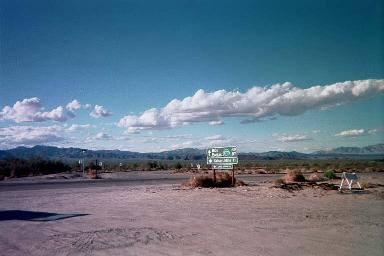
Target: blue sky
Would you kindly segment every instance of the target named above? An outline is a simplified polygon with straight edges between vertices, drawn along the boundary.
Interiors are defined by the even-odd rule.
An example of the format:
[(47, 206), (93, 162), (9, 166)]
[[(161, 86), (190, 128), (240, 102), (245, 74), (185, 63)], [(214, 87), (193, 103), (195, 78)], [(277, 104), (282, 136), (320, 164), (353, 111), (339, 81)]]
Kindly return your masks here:
[[(143, 151), (159, 151), (176, 148), (234, 144), (242, 151), (295, 150), (307, 152), (341, 146), (362, 146), (384, 142), (384, 96), (384, 58), (383, 41), (384, 7), (382, 1), (111, 1), (35, 1), (1, 0), (0, 6), (0, 148), (43, 144), (67, 147), (72, 146)], [(173, 105), (168, 105), (174, 99), (179, 100)]]

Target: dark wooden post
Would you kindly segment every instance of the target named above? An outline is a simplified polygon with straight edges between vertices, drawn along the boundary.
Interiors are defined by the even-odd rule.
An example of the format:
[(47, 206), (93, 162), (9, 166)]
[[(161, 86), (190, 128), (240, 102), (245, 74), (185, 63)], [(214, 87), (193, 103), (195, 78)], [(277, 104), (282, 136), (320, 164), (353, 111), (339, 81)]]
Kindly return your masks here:
[(95, 170), (96, 176), (95, 174), (97, 180), (98, 170), (98, 166), (99, 168), (98, 164), (98, 160), (96, 158), (96, 165), (95, 169), (97, 170)]
[(216, 171), (217, 170), (213, 169), (213, 180), (214, 186), (216, 183)]
[(232, 168), (232, 186), (235, 186), (234, 173), (234, 168)]

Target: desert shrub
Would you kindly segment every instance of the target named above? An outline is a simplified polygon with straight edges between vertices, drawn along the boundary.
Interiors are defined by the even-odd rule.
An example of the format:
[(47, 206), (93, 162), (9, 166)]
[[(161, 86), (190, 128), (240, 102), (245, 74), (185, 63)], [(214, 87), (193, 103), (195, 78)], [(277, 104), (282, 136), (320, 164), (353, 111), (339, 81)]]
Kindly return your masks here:
[(182, 167), (181, 163), (179, 162), (177, 162), (175, 166), (175, 169), (180, 170)]
[(336, 177), (335, 173), (331, 170), (328, 170), (324, 172), (323, 176), (328, 179), (335, 179)]
[(91, 179), (99, 179), (100, 177), (97, 172), (97, 170), (92, 169), (88, 171), (88, 177)]
[(9, 177), (20, 177), (25, 176), (40, 175), (57, 173), (69, 171), (72, 169), (69, 166), (59, 161), (45, 160), (39, 157), (28, 159), (23, 159), (8, 157), (0, 161), (0, 176)]
[(306, 181), (306, 180), (301, 171), (297, 170), (289, 170), (285, 175), (283, 179), (284, 179), (285, 183), (296, 182), (302, 182)]
[[(220, 172), (216, 174), (216, 182), (215, 186), (218, 187), (228, 187), (232, 186), (232, 177), (229, 173), (225, 172)], [(234, 179), (235, 184), (236, 183), (236, 179)]]
[(193, 176), (195, 177), (191, 177), (184, 185), (192, 187), (213, 187), (214, 183), (212, 178), (208, 176)]
[(86, 170), (100, 170), (102, 169), (101, 166), (97, 165), (93, 162), (90, 162), (86, 168)]
[[(196, 176), (192, 177), (186, 182), (182, 185), (193, 187), (206, 187), (204, 188), (211, 187), (231, 187), (232, 185), (232, 176), (228, 173), (222, 172), (220, 172), (216, 174), (216, 183), (214, 183), (213, 178), (212, 176)], [(236, 178), (234, 181), (236, 186), (246, 186), (246, 184), (242, 181), (236, 181)]]
[(322, 178), (318, 173), (311, 173), (308, 179), (310, 181), (316, 182), (321, 181), (323, 180), (323, 176)]

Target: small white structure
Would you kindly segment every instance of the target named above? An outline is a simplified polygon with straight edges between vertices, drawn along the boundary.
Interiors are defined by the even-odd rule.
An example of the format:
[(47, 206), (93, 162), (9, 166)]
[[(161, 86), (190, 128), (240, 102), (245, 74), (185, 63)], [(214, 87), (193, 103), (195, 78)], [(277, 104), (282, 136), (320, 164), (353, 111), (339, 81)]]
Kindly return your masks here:
[(343, 172), (341, 177), (342, 179), (339, 189), (339, 191), (341, 191), (343, 187), (344, 181), (348, 184), (348, 189), (350, 190), (352, 189), (352, 185), (355, 180), (357, 184), (360, 189), (361, 189), (361, 187), (358, 181), (358, 177), (357, 177), (356, 173), (349, 173)]
[(200, 169), (200, 164), (197, 164), (196, 166), (199, 171)]

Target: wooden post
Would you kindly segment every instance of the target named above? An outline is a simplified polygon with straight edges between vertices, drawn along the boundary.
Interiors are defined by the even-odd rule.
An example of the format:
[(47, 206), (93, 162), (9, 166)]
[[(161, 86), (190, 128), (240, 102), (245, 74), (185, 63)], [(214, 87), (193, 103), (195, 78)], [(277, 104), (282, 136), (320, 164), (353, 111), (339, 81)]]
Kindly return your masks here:
[(216, 171), (217, 170), (213, 169), (213, 180), (214, 186), (216, 183)]
[(234, 168), (232, 168), (232, 186), (235, 186), (234, 175)]

